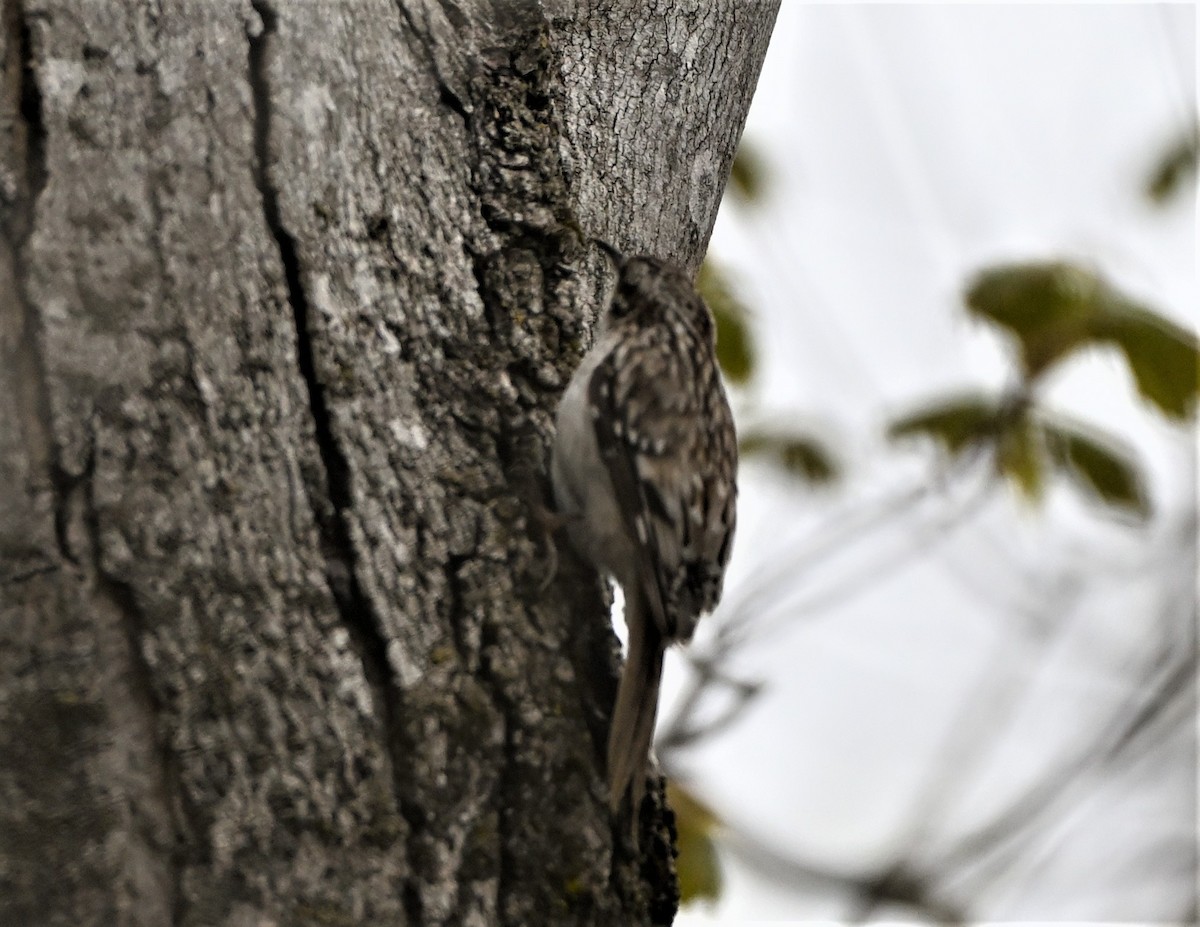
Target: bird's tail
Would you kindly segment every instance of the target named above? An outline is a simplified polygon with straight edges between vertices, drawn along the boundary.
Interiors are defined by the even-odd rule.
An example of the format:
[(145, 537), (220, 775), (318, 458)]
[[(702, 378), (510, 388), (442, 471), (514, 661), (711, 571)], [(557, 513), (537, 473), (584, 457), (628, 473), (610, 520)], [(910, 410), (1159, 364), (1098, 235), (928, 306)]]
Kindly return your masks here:
[(627, 657), (618, 688), (608, 743), (608, 779), (611, 811), (617, 812), (627, 791), (631, 793), (632, 814), (636, 820), (645, 786), (646, 769), (654, 730), (664, 651), (662, 637), (641, 596), (627, 596), (625, 608), (638, 610), (626, 615), (629, 639)]

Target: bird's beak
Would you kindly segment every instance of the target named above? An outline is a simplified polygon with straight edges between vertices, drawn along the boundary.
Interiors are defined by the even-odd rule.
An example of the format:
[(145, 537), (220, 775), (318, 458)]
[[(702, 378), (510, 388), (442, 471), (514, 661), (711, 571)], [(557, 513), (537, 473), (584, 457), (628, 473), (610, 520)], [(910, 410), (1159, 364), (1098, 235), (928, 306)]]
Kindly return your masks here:
[(593, 241), (606, 255), (610, 259), (617, 270), (620, 270), (625, 260), (624, 255), (618, 250), (606, 242), (598, 238), (594, 238)]

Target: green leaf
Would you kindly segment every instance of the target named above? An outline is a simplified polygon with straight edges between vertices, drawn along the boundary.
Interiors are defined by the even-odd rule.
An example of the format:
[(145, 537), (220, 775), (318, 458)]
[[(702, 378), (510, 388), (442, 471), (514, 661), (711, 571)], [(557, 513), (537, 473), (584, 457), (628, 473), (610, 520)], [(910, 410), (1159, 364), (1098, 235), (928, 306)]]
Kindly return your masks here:
[(735, 196), (747, 203), (753, 203), (760, 199), (767, 185), (768, 177), (764, 162), (755, 149), (744, 141), (738, 148), (731, 166), (728, 188)]
[(1115, 302), (1107, 315), (1102, 326), (1104, 335), (1119, 347), (1125, 357), (1140, 394), (1169, 418), (1180, 420), (1194, 416), (1200, 385), (1200, 345), (1195, 334), (1144, 308), (1125, 301)]
[(1095, 338), (1092, 322), (1106, 293), (1107, 287), (1096, 275), (1068, 262), (1051, 262), (1004, 265), (982, 271), (969, 284), (964, 298), (969, 313), (1000, 327), (1016, 338), (1020, 348), (1022, 364), (1027, 380), (1034, 380), (1054, 363)]
[(931, 438), (943, 446), (952, 456), (957, 455), (971, 445), (994, 438), (997, 433), (1001, 411), (1001, 402), (990, 397), (977, 395), (965, 395), (931, 406), (893, 422), (888, 431), (889, 437), (896, 439), (915, 436)]
[(1187, 181), (1195, 178), (1197, 170), (1197, 163), (1200, 158), (1200, 131), (1195, 126), (1182, 133), (1164, 150), (1147, 179), (1144, 192), (1152, 202), (1161, 205), (1180, 193)]
[(1044, 420), (1043, 425), (1051, 458), (1070, 479), (1104, 504), (1142, 519), (1150, 516), (1150, 506), (1140, 471), (1133, 459), (1133, 451), (1118, 438), (1057, 418), (1053, 420)]
[(716, 348), (718, 362), (726, 378), (732, 383), (743, 385), (749, 381), (753, 373), (755, 359), (750, 335), (743, 316), (729, 312), (723, 308), (714, 309), (717, 334), (717, 344)]
[(999, 473), (1005, 477), (1024, 499), (1033, 504), (1039, 503), (1044, 493), (1046, 464), (1045, 437), (1040, 425), (1027, 416), (1014, 422), (1005, 432), (999, 445), (996, 462)]
[(747, 322), (748, 312), (733, 294), (724, 273), (707, 258), (700, 268), (696, 283), (697, 289), (713, 314), (716, 325), (716, 349), (718, 362), (725, 376), (732, 384), (745, 385), (753, 375), (756, 361), (756, 351)]
[(995, 442), (995, 470), (1012, 485), (1024, 499), (1032, 503), (1040, 502), (1044, 489), (1046, 464), (1044, 437), (1027, 404), (1006, 397), (998, 398), (976, 395), (966, 395), (944, 402), (895, 422), (888, 431), (892, 439), (910, 436), (927, 437), (939, 442), (953, 457), (972, 447)]
[(682, 904), (702, 899), (716, 900), (720, 895), (723, 884), (723, 877), (713, 835), (720, 822), (712, 810), (676, 781), (668, 781), (667, 791), (668, 801), (675, 814), (678, 856), (676, 863)]
[(1169, 417), (1182, 420), (1194, 414), (1200, 383), (1196, 372), (1200, 355), (1196, 335), (1133, 301), (1097, 275), (1065, 262), (1007, 265), (983, 271), (973, 280), (965, 296), (969, 312), (1008, 331), (1018, 341), (1027, 382), (1035, 379), (1056, 362), (1082, 347), (1108, 342), (1117, 345), (1124, 354), (1141, 395)]
[(806, 436), (789, 435), (758, 431), (747, 435), (739, 442), (739, 451), (744, 456), (763, 456), (772, 460), (790, 473), (800, 476), (814, 484), (829, 483), (839, 475), (840, 466), (825, 445), (814, 438)]

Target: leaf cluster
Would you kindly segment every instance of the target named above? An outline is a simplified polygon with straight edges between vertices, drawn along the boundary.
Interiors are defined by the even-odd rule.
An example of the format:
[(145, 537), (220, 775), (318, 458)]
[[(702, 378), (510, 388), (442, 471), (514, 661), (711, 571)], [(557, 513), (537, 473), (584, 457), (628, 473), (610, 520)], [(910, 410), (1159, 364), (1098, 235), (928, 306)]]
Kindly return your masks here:
[(1199, 389), (1200, 348), (1195, 335), (1127, 296), (1097, 274), (1070, 262), (1058, 261), (1002, 265), (984, 270), (969, 283), (963, 299), (969, 314), (993, 326), (1016, 345), (1021, 383), (1013, 397), (962, 394), (907, 415), (891, 424), (891, 438), (922, 436), (933, 440), (953, 457), (984, 446), (993, 450), (996, 468), (1026, 499), (1035, 502), (1042, 498), (1049, 474), (1060, 474), (1111, 511), (1145, 519), (1151, 511), (1141, 471), (1130, 446), (1118, 437), (1045, 410), (1034, 401), (1036, 386), (1049, 370), (1083, 349), (1114, 348), (1122, 355), (1139, 395), (1153, 408), (1170, 420), (1179, 421), (1194, 417)]
[(1041, 500), (1050, 475), (1062, 475), (1089, 497), (1117, 512), (1141, 519), (1150, 515), (1150, 504), (1140, 469), (1128, 444), (1111, 435), (1026, 403), (1016, 403), (980, 394), (964, 394), (906, 416), (894, 422), (888, 432), (891, 438), (924, 437), (932, 440), (954, 457), (974, 448), (992, 448), (996, 470), (1025, 498), (1033, 503)]
[(1193, 125), (1174, 139), (1163, 151), (1151, 170), (1145, 182), (1145, 194), (1155, 204), (1162, 205), (1179, 195), (1190, 181), (1194, 181), (1197, 171), (1197, 164), (1200, 159), (1200, 127)]
[(1058, 363), (1083, 349), (1114, 347), (1122, 353), (1141, 396), (1169, 418), (1181, 421), (1194, 415), (1197, 396), (1197, 369), (1200, 352), (1195, 335), (1124, 295), (1097, 274), (1067, 261), (1003, 265), (983, 271), (968, 285), (964, 303), (970, 314), (997, 327), (1017, 345), (1023, 379), (1030, 386)]

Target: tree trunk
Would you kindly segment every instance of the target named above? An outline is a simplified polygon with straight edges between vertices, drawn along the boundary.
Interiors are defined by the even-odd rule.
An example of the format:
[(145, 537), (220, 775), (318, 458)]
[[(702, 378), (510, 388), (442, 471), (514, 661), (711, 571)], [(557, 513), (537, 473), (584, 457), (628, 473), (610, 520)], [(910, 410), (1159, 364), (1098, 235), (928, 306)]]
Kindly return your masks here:
[(644, 810), (639, 853), (608, 814), (601, 772), (617, 655), (602, 584), (564, 550), (555, 582), (542, 589), (553, 560), (531, 513), (542, 498), (555, 400), (591, 338), (602, 264), (583, 237), (699, 262), (774, 18), (776, 2), (610, 3), (438, 3), (415, 0), (179, 0), (4, 0), (0, 58), (0, 923), (7, 925), (488, 925), (669, 923), (676, 899), (662, 796)]

